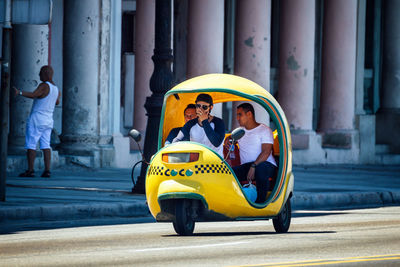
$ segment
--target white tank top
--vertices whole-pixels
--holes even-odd
[[[49,88],[49,92],[47,96],[43,98],[35,98],[33,104],[31,111],[31,117],[35,117],[36,124],[41,125],[47,125],[52,127],[53,125],[53,113],[58,96],[59,92],[57,87],[51,83],[49,82],[45,82],[48,84]]]

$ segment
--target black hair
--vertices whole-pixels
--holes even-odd
[[[196,108],[195,104],[188,104],[186,108],[185,107],[184,112],[185,114],[186,110],[191,109],[196,109]]]
[[[237,109],[242,108],[245,112],[246,113],[250,111],[255,119],[255,114],[254,107],[249,103],[244,103],[240,104],[237,108]]]
[[[211,107],[213,105],[213,101],[212,97],[208,94],[201,93],[203,94],[199,94],[196,99],[195,103],[199,102],[200,101],[206,102],[206,103],[210,104]]]

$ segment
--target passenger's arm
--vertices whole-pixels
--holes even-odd
[[[184,140],[184,133],[183,135],[182,130],[180,130],[178,134],[172,141],[172,143],[178,142]]]
[[[262,145],[261,143],[262,150],[258,157],[257,158],[254,162],[256,165],[267,160],[272,150],[273,144],[263,143]],[[247,176],[247,180],[250,182],[255,179],[254,178],[255,172],[255,168],[251,167],[248,172]]]
[[[208,138],[212,144],[216,147],[220,146],[224,139],[225,135],[225,127],[223,121],[219,119],[214,119],[213,121],[215,126],[213,130],[208,120],[201,121],[205,132]]]
[[[195,124],[197,119],[196,119],[188,121],[183,127],[182,127],[177,136],[173,139],[172,143],[182,141],[189,141],[190,139],[190,130]]]
[[[176,137],[177,137],[178,134],[181,128],[173,128],[169,133],[166,139],[165,144],[169,144],[172,143],[173,139]]]
[[[262,150],[258,157],[257,158],[254,162],[256,165],[267,160],[271,153],[272,152],[273,144],[268,144],[264,143],[260,146],[262,146]]]

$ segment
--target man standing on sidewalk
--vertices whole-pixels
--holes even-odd
[[[51,66],[47,65],[41,68],[39,75],[42,82],[33,92],[26,92],[13,87],[16,96],[21,96],[34,99],[30,115],[27,122],[26,129],[26,138],[25,147],[27,150],[28,170],[20,174],[19,177],[34,177],[34,163],[36,155],[36,150],[37,142],[40,141],[40,149],[42,149],[44,156],[45,169],[41,176],[49,178],[50,176],[50,170],[51,154],[50,141],[51,133],[53,126],[53,113],[55,106],[59,104],[60,96],[60,92],[52,80],[53,74],[53,70]]]

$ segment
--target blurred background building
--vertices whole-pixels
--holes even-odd
[[[258,83],[276,97],[285,111],[291,130],[295,164],[400,164],[400,16],[400,1],[396,0],[172,0],[173,74],[176,83],[195,76],[210,73],[229,73],[239,75]],[[55,111],[55,129],[53,137],[53,167],[71,163],[92,167],[131,167],[139,155],[126,135],[133,127],[145,134],[147,119],[144,105],[146,98],[151,95],[149,81],[153,71],[152,57],[154,45],[155,0],[54,0],[51,25],[12,25],[12,47],[11,84],[25,91],[33,91],[40,82],[38,74],[41,66],[51,63],[55,72],[54,81],[62,92],[62,101]],[[12,96],[10,107],[8,170],[23,169],[25,162],[24,142],[26,122],[33,100]],[[228,132],[236,127],[235,102],[216,106],[216,114],[224,119]]]

